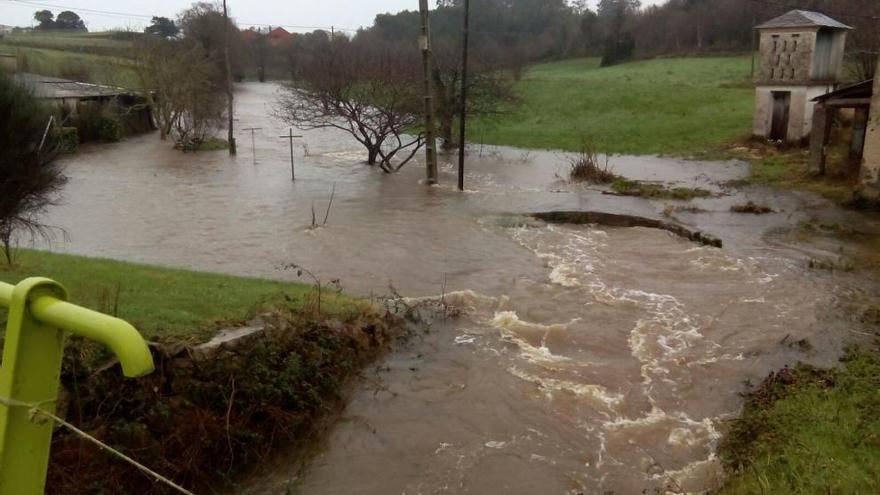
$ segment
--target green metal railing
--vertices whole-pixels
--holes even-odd
[[[67,292],[59,283],[43,278],[29,278],[14,286],[0,282],[0,307],[9,308],[0,373],[0,495],[39,495],[44,491],[53,427],[60,377],[65,335],[69,333],[102,343],[111,349],[119,361],[126,377],[137,377],[149,374],[154,368],[152,357],[145,341],[133,326],[124,321],[67,302]]]

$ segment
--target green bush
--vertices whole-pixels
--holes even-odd
[[[59,133],[59,142],[60,152],[67,153],[75,151],[79,143],[79,138],[78,129],[75,127],[62,127]]]
[[[101,115],[95,123],[98,137],[101,142],[117,142],[121,140],[123,135],[122,125],[118,119]]]

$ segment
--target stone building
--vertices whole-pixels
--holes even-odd
[[[759,54],[755,73],[756,93],[756,106],[753,135],[793,143],[802,143],[809,137],[812,127],[814,99],[836,89],[842,68],[846,37],[847,33],[851,28],[821,13],[799,10],[793,10],[754,28],[760,35]]]

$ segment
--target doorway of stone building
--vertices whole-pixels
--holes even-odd
[[[783,141],[787,140],[790,110],[791,96],[791,92],[787,91],[772,91],[773,104],[773,108],[771,130],[770,137],[772,140]]]

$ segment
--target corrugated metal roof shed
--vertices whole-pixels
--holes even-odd
[[[830,92],[815,98],[811,101],[820,102],[835,98],[871,98],[873,94],[874,78],[861,82],[846,86],[835,91]]]
[[[29,86],[37,97],[48,99],[83,99],[112,97],[131,93],[123,88],[93,84],[27,73],[20,73],[15,75],[16,80],[21,84]]]
[[[826,27],[830,28],[851,30],[852,28],[821,13],[812,11],[800,10],[792,10],[778,17],[757,26],[755,29],[788,28],[817,27]]]

